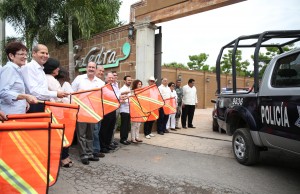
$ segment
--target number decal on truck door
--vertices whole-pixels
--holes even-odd
[[[240,105],[240,107],[243,103],[243,98],[233,98],[232,104],[235,105]]]

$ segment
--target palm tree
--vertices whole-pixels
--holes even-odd
[[[68,30],[68,38],[67,38],[69,54],[69,68],[70,80],[74,79],[75,73],[73,45],[73,36],[74,32],[73,30],[74,22],[76,22],[75,28],[78,30],[76,34],[80,34],[84,38],[90,38],[92,33],[98,33],[102,31],[106,30],[112,27],[115,27],[120,24],[118,21],[118,12],[121,4],[119,0],[66,0],[62,1],[61,8],[59,12],[60,17],[58,22],[56,28],[64,29],[61,24],[65,25],[67,22]],[[104,21],[99,24],[99,20]],[[103,15],[108,12],[110,14]],[[64,41],[64,38],[60,39]]]
[[[0,3],[0,15],[1,19],[4,19],[13,26],[16,31],[22,35],[25,39],[26,44],[30,51],[32,47],[34,40],[38,38],[41,33],[48,30],[50,26],[51,19],[57,8],[56,4],[58,4],[61,0],[38,0],[40,1],[32,0],[15,0],[5,1]]]
[[[75,39],[80,38],[89,38],[94,33],[98,33],[113,27],[120,25],[118,14],[121,3],[119,0],[40,0],[39,1],[33,0],[11,0],[9,1],[3,1],[0,5],[0,18],[5,19],[14,27],[16,31],[24,36],[27,47],[31,50],[34,40],[44,44],[46,43],[55,41],[60,42],[68,42],[69,56],[69,68],[70,78],[74,80],[75,70],[73,54],[73,35],[75,35]]]

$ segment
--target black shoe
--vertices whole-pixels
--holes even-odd
[[[117,148],[117,146],[112,143],[111,142],[110,147],[114,148]]]
[[[113,141],[113,143],[115,146],[120,145],[115,141]]]
[[[126,141],[120,141],[121,144],[127,145],[131,144],[129,142],[125,140]]]
[[[94,156],[95,157],[88,158],[89,161],[99,161],[99,158]]]
[[[80,160],[82,161],[81,162],[85,165],[89,165],[89,159],[88,158],[84,158]]]
[[[178,131],[174,128],[171,128],[172,131]]]
[[[93,153],[94,157],[102,158],[106,156],[102,153],[100,151],[99,153],[94,153],[94,155]]]
[[[109,153],[110,151],[106,148],[101,148],[101,153]]]
[[[164,132],[165,133],[169,133],[169,130],[166,129]]]
[[[195,128],[197,127],[191,126],[187,127],[190,128]]]
[[[187,129],[187,127],[185,126],[182,127],[185,129]]]
[[[164,132],[158,132],[158,134],[163,135],[164,135]]]
[[[182,129],[179,127],[175,127],[175,129]]]
[[[129,146],[131,143],[131,142],[127,140],[126,141],[128,144]]]
[[[111,146],[108,146],[108,150],[115,150],[115,148]]]

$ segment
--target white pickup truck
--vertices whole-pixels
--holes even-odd
[[[267,150],[271,148],[279,149],[300,155],[300,48],[284,53],[282,48],[289,44],[298,42],[300,39],[300,30],[294,30],[292,31],[269,31],[253,35],[239,37],[223,47],[220,52],[217,62],[216,68],[217,82],[217,95],[215,117],[218,125],[221,129],[225,130],[228,135],[233,135],[232,142],[233,153],[238,162],[245,165],[251,165],[258,162],[260,151]],[[254,84],[252,89],[247,92],[237,92],[236,76],[235,55],[237,49],[254,47]],[[220,62],[224,49],[233,48],[232,67],[232,92],[222,93],[221,86],[222,86],[220,73]],[[272,47],[278,47],[282,53],[271,60],[266,69],[262,78],[263,79],[259,79],[259,52],[261,47]],[[242,44],[243,40],[251,40],[251,43]],[[280,44],[269,43],[274,40],[278,40]]]

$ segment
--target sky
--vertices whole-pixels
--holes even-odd
[[[300,29],[300,0],[248,0],[242,2],[212,10],[200,13],[163,23],[155,24],[162,27],[162,63],[169,63],[174,62],[186,64],[189,60],[189,55],[197,55],[201,53],[205,53],[210,54],[206,63],[214,67],[220,48],[241,35],[248,35],[260,33],[270,30],[293,30]],[[130,5],[139,0],[123,0],[123,4],[119,13],[120,20],[128,24],[129,16]],[[250,51],[244,51],[243,59],[250,59]],[[174,42],[176,45],[174,48]]]
[[[242,2],[201,13],[196,14],[167,22],[156,24],[158,26],[162,26],[162,63],[169,63],[174,62],[186,64],[189,60],[189,55],[197,55],[201,53],[205,53],[209,55],[208,59],[206,63],[214,67],[220,48],[231,41],[242,35],[248,35],[255,34],[270,30],[293,30],[300,29],[300,0],[248,0]],[[119,17],[125,24],[129,23],[130,5],[140,0],[123,0],[119,13]],[[16,34],[10,26],[6,26],[6,33],[11,36]],[[250,53],[245,53],[244,59],[249,59]],[[176,46],[174,48],[174,42]]]

